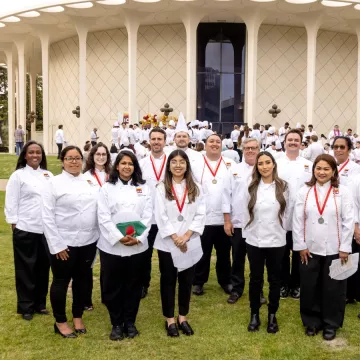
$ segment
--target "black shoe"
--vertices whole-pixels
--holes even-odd
[[[248,326],[248,331],[250,332],[254,332],[259,330],[259,327],[261,324],[258,314],[253,314],[252,313],[250,322]]]
[[[148,289],[146,287],[142,287],[141,298],[142,299],[146,297],[148,293]]]
[[[22,318],[25,320],[29,321],[33,319],[33,314],[29,313],[24,313],[26,314],[22,314]]]
[[[230,295],[232,291],[232,286],[231,284],[227,284],[225,285],[221,285],[222,288],[226,294]]]
[[[134,338],[139,335],[139,331],[136,328],[134,324],[128,324],[124,330],[127,337],[130,338]]]
[[[267,302],[267,300],[263,293],[263,291],[261,291],[260,296],[260,303],[261,305],[265,305]]]
[[[346,304],[350,304],[353,305],[357,303],[358,302],[354,299],[346,299]]]
[[[231,304],[235,304],[241,296],[241,295],[236,292],[232,292],[227,300],[228,303]]]
[[[87,332],[86,328],[81,328],[83,329],[75,329],[75,333],[78,334],[86,334]]]
[[[274,334],[278,332],[279,330],[278,324],[277,322],[276,315],[274,314],[269,314],[268,319],[268,321],[267,332],[270,333]]]
[[[46,309],[40,309],[42,310],[37,310],[36,313],[42,315],[50,315],[50,312]]]
[[[192,293],[195,295],[200,296],[204,294],[204,290],[202,285],[194,285],[193,288]]]
[[[292,289],[290,293],[291,297],[294,299],[299,300],[300,298],[300,288],[298,287],[293,289]]]
[[[174,337],[179,337],[179,334],[178,329],[175,323],[168,325],[168,323],[169,322],[165,321],[165,329],[167,332],[167,336]]]
[[[331,340],[335,339],[336,335],[336,330],[334,329],[324,329],[323,332],[323,339],[327,341],[331,341]]]
[[[183,321],[180,325],[179,318],[177,318],[178,329],[182,330],[183,334],[190,336],[194,334],[194,332],[190,325],[187,321]]]
[[[88,305],[90,306],[84,306],[84,311],[93,311],[94,309],[93,305]]]
[[[55,334],[59,334],[64,338],[77,338],[77,335],[75,333],[65,334],[61,333],[58,327],[57,326],[55,322],[54,327]]]
[[[280,296],[282,299],[286,299],[288,296],[289,295],[289,291],[287,287],[281,287],[280,292]]]
[[[109,337],[111,341],[123,340],[124,338],[123,327],[118,325],[112,327],[112,330]]]
[[[309,336],[313,336],[317,335],[318,331],[318,329],[314,327],[310,326],[307,326],[305,332],[306,335]]]

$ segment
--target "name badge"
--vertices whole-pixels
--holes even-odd
[[[90,186],[94,187],[97,185],[95,184],[89,179],[88,181],[87,179],[87,182]]]
[[[309,165],[304,165],[304,168],[305,172],[310,172],[310,170]]]
[[[50,178],[50,177],[48,173],[44,173],[43,175],[48,181]]]
[[[142,188],[138,187],[136,189],[137,194],[142,195]]]

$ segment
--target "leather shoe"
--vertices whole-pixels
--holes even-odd
[[[139,335],[139,331],[137,329],[134,324],[128,324],[124,330],[127,337],[130,338],[134,338]]]
[[[33,319],[33,314],[29,313],[24,313],[26,314],[22,314],[22,318],[25,320],[29,321]]]
[[[292,298],[297,300],[300,299],[300,288],[295,288],[291,290],[290,294]]]
[[[263,305],[267,303],[267,300],[265,296],[264,295],[263,291],[261,291],[260,296],[260,304]]]
[[[318,333],[318,329],[314,327],[310,326],[307,326],[305,332],[306,335],[309,336],[314,336]]]
[[[194,285],[193,288],[192,293],[195,295],[200,296],[204,294],[204,290],[202,285]]]
[[[280,298],[285,299],[288,297],[289,293],[289,291],[287,287],[281,287],[280,292]]]
[[[336,330],[334,329],[324,329],[323,332],[323,339],[327,341],[331,341],[331,340],[335,339],[336,335]]]
[[[123,327],[118,325],[112,327],[112,330],[109,337],[111,341],[123,340],[124,338]]]
[[[146,287],[142,287],[141,298],[142,299],[143,299],[147,296],[148,292],[148,289]]]
[[[179,318],[177,318],[178,329],[182,330],[183,334],[190,336],[194,334],[194,332],[190,325],[187,321],[183,321],[180,325]]]
[[[225,293],[230,295],[232,291],[232,285],[230,284],[226,284],[221,286]]]
[[[165,321],[165,328],[167,332],[167,336],[174,337],[179,337],[179,334],[178,329],[175,323],[173,323],[169,325],[167,321]]]
[[[253,314],[252,313],[250,322],[248,326],[248,331],[250,332],[254,332],[259,330],[259,327],[261,324],[258,314]]]
[[[75,333],[78,334],[86,334],[87,332],[86,328],[81,328],[83,329],[75,329]]]
[[[276,315],[274,314],[269,314],[268,319],[268,321],[267,332],[270,333],[274,334],[278,332],[279,330],[278,324],[277,322]]]
[[[65,334],[61,333],[58,327],[57,326],[55,322],[54,327],[55,334],[59,334],[64,338],[77,338],[77,335],[75,333]]]
[[[230,304],[235,304],[241,296],[241,295],[236,292],[232,292],[229,297],[227,301]]]

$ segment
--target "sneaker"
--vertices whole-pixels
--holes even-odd
[[[287,287],[281,287],[280,292],[280,296],[282,299],[286,299],[289,295],[289,291]]]
[[[293,289],[292,289],[290,293],[291,297],[294,299],[299,300],[300,298],[300,288],[298,287]]]

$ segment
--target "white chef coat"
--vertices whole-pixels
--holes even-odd
[[[160,158],[156,158],[151,155],[144,158],[139,161],[139,164],[142,172],[143,178],[148,186],[150,190],[152,197],[153,204],[155,204],[156,187],[158,183],[163,181],[165,174],[167,156],[164,153]],[[157,175],[161,177],[158,181],[154,172],[152,164],[151,159],[153,160]],[[151,224],[156,224],[155,218],[155,214],[153,213]],[[163,169],[160,176],[162,164],[164,164]]]
[[[248,186],[252,177],[253,166],[248,165],[245,161],[230,168],[224,182],[224,188],[222,194],[222,210],[224,214],[231,214],[231,221],[234,228],[242,228],[246,225],[244,222],[244,218],[248,203]]]
[[[64,133],[62,129],[58,129],[57,131],[56,129],[55,138],[55,143],[58,144],[64,144],[62,143],[66,142],[64,137]]]
[[[190,140],[192,144],[196,144],[201,140],[200,137],[200,130],[198,129],[194,129],[192,128],[191,130],[192,132],[190,136]]]
[[[276,135],[268,135],[266,138],[265,142],[265,146],[271,146],[273,141],[274,143],[278,138],[278,136]]]
[[[142,130],[138,127],[137,126],[134,130],[135,141],[138,142],[142,142]]]
[[[184,151],[186,151],[185,152],[189,158],[191,168],[194,175],[195,175],[195,171],[194,171],[199,164],[202,164],[203,159],[203,155],[200,153],[192,149],[188,148],[184,149],[180,149]],[[175,147],[167,146],[169,147],[164,147],[164,151],[167,155],[171,154],[172,150],[173,151],[178,149]],[[196,181],[200,181],[201,180],[196,177],[195,176]]]
[[[261,134],[261,147],[264,148],[266,147],[266,143],[267,135],[268,131],[266,130],[264,130]]]
[[[95,176],[96,175],[91,174],[91,171],[89,170],[83,174],[85,175],[92,178],[92,180],[100,186],[103,186],[106,182],[108,178],[108,176],[104,170],[101,171],[96,168],[95,167],[95,172],[98,177],[99,180],[101,184],[102,185],[98,184],[98,182]],[[117,154],[113,154],[116,155],[117,157]]]
[[[232,149],[227,149],[229,150],[222,151],[222,156],[230,159],[236,163],[238,164],[240,162],[240,158],[238,152]]]
[[[288,220],[289,212],[288,205],[282,218],[283,226],[281,226],[278,216],[280,205],[276,198],[276,186],[274,181],[270,184],[265,184],[261,179],[257,193],[257,200],[254,209],[254,219],[252,223],[243,230],[243,236],[248,244],[256,247],[263,248],[281,247],[286,245],[286,224]],[[250,219],[249,211],[247,210],[244,217],[244,224],[246,225]],[[286,203],[288,203],[289,192],[285,190],[284,195]],[[247,193],[246,205],[249,202],[251,194]]]
[[[256,139],[259,143],[260,146],[262,135],[259,129],[256,129],[251,131],[250,138]]]
[[[286,156],[284,152],[282,151],[278,151],[274,150],[276,151],[272,151],[272,154],[275,160],[278,161],[280,159],[285,157]]]
[[[306,159],[300,156],[296,158],[296,160],[292,161],[286,156],[278,160],[277,159],[278,171],[278,176],[287,182],[289,189],[289,213],[288,226],[287,230],[290,231],[292,230],[292,215],[293,209],[295,205],[296,197],[298,190],[307,182],[311,180],[312,176],[312,169],[313,163]]]
[[[128,132],[130,144],[134,145],[136,142],[136,136],[135,131],[131,128],[126,129],[128,130]]]
[[[330,145],[332,145],[334,141],[334,138],[337,136],[342,136],[342,132],[340,130],[339,132],[336,136],[333,129],[329,133],[328,138],[330,141]]]
[[[174,141],[175,130],[176,129],[168,128],[165,130],[166,134],[166,144],[170,144],[169,143]]]
[[[119,132],[119,128],[117,127],[113,127],[111,130],[111,143],[117,145],[119,144],[118,136]]]
[[[354,160],[358,165],[360,162],[360,148],[355,148],[352,152],[352,153],[354,156]]]
[[[337,223],[336,208],[334,198],[334,194],[331,192],[322,215],[324,223],[319,225],[318,220],[320,216],[316,203],[314,188],[309,191],[309,187],[305,186],[301,188],[297,195],[293,218],[293,248],[296,252],[307,248],[312,253],[323,256],[338,254],[339,250],[338,231],[337,224],[339,225],[340,239],[340,251],[351,253],[352,249],[352,241],[354,230],[354,203],[349,190],[346,186],[340,184],[338,192],[335,196],[339,218]],[[320,207],[322,207],[327,193],[330,186],[330,181],[322,186],[316,185]],[[304,242],[304,204],[308,191],[309,193],[306,206],[306,231],[305,236],[306,242]]]
[[[76,247],[86,246],[97,241],[99,237],[99,231],[97,219],[97,195],[100,188],[96,181],[92,178],[84,174],[78,176],[74,176],[64,170],[61,174],[50,179],[49,183],[44,192],[43,199],[43,209],[42,213],[43,217],[44,232],[48,243],[51,254],[56,254],[64,250],[69,246]]]
[[[20,230],[39,234],[43,234],[42,217],[42,196],[43,190],[53,175],[50,171],[41,169],[40,167],[36,170],[27,165],[25,167],[17,170],[11,175],[6,186],[5,203],[5,210],[6,222],[10,224],[16,224],[16,228]]]
[[[310,136],[311,137],[313,135],[317,135],[316,131],[314,129],[313,131],[309,132],[311,131],[308,131],[304,133],[304,137]]]
[[[349,162],[345,165],[347,166],[343,166],[346,162],[342,164],[338,165],[338,170],[339,174],[340,184],[348,186],[351,186],[350,182],[352,177],[353,177],[360,174],[360,165],[357,164],[353,161],[349,160]]]
[[[279,138],[280,142],[284,142],[285,138],[285,134],[289,131],[289,128],[285,129],[285,127],[281,127],[279,130]]]
[[[148,249],[148,245],[147,238],[150,228],[153,209],[151,195],[149,187],[145,184],[136,186],[130,181],[126,186],[119,180],[116,184],[106,183],[101,189],[98,202],[98,218],[100,229],[100,238],[97,245],[99,249],[107,253],[124,257],[142,253]],[[136,237],[140,242],[138,245],[128,246],[121,244],[120,241],[126,234],[122,234],[120,230],[117,229],[116,224],[123,222],[131,222],[133,221],[140,221],[146,226],[146,230],[140,235]]]
[[[175,200],[170,201],[165,198],[165,186],[163,182],[156,187],[155,208],[155,216],[159,230],[154,243],[154,248],[166,252],[170,252],[173,246],[173,241],[170,236],[174,234],[181,236],[185,234],[189,230],[194,231],[189,241],[193,242],[193,246],[201,248],[200,236],[204,230],[206,215],[206,208],[205,199],[200,184],[196,183],[201,193],[194,202],[190,203],[188,197],[185,200],[184,208],[181,213],[184,218],[183,222],[178,221],[178,217],[180,213]],[[173,183],[180,204],[184,193],[186,183],[184,179],[181,184]]]
[[[143,129],[142,132],[142,141],[145,141],[145,139],[148,143],[149,141],[150,130],[146,129]]]
[[[318,156],[324,154],[324,149],[321,143],[317,142],[314,142],[310,144],[306,150],[305,154],[304,152],[304,157],[312,162],[314,162],[317,157]]]
[[[215,177],[217,183],[213,184],[214,177],[211,173],[205,162],[205,156],[203,156],[202,161],[198,163],[194,171],[194,176],[197,181],[200,182],[206,201],[206,225],[224,225],[224,220],[222,206],[222,195],[225,185],[225,179],[227,176],[229,170],[236,165],[231,159],[221,158],[216,161],[210,161],[207,157],[206,159],[214,172],[219,162],[221,162]]]
[[[238,138],[240,134],[240,131],[238,130],[234,130],[232,131],[230,136],[233,143],[237,143],[238,142]]]
[[[121,127],[118,131],[118,137],[120,146],[124,144],[124,145],[128,146],[130,142],[130,135],[128,130],[126,127],[125,129]]]

